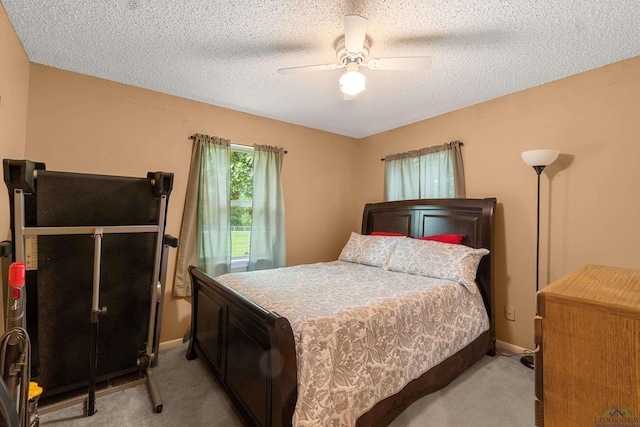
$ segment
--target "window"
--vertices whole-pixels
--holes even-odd
[[[248,265],[250,246],[252,214],[253,174],[253,163],[254,157],[253,148],[231,144],[230,177],[230,212],[231,234],[231,267],[232,271],[245,270]]]
[[[280,175],[284,149],[265,145],[256,145],[248,147],[231,144],[230,140],[208,135],[195,134],[182,226],[180,237],[181,242],[176,263],[175,296],[191,296],[191,284],[188,273],[189,265],[197,265],[200,270],[213,277],[236,270],[255,270],[283,267],[286,263],[284,200]]]

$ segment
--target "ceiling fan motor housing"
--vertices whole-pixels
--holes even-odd
[[[341,37],[336,44],[336,57],[340,63],[344,64],[345,66],[352,62],[359,64],[365,61],[369,54],[371,42],[368,36],[366,36],[364,42],[361,52],[350,52],[346,50],[345,43],[345,38]]]

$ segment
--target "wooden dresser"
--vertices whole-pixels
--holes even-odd
[[[537,296],[538,315],[535,320],[535,341],[539,350],[535,356],[535,410],[536,426],[542,427],[595,426],[640,426],[640,270],[588,265],[541,289]]]

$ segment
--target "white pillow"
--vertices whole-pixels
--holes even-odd
[[[475,280],[478,266],[482,257],[489,254],[489,249],[476,249],[461,245],[451,244],[439,242],[413,239],[404,239],[398,243],[389,260],[388,269],[394,271],[455,281],[461,284],[471,291],[476,291]]]
[[[349,240],[343,249],[338,259],[344,261],[380,267],[387,269],[389,259],[399,240],[405,240],[405,237],[374,236],[368,235],[362,235],[352,232]]]

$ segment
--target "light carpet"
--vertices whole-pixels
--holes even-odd
[[[161,413],[154,413],[146,385],[141,385],[98,398],[95,405],[97,412],[91,417],[84,416],[82,403],[39,416],[42,427],[119,426],[178,426],[185,427],[198,426],[231,427],[243,425],[231,407],[227,398],[202,361],[188,361],[185,357],[187,345],[183,345],[160,351],[158,365],[153,371],[162,399],[163,407]],[[532,427],[534,423],[534,387],[533,370],[524,367],[516,356],[499,355],[494,357],[485,356],[445,388],[415,402],[392,423],[390,427],[450,427],[470,426],[477,427]]]

